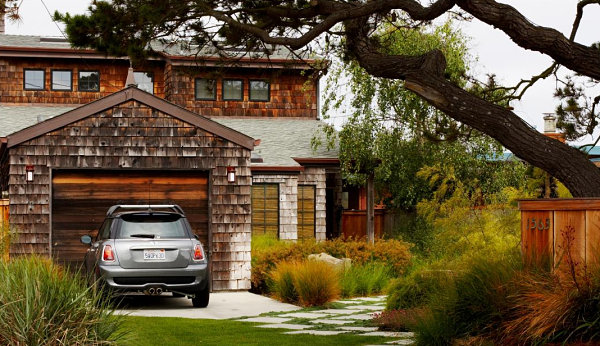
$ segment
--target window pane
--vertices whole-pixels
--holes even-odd
[[[243,82],[240,80],[223,80],[223,100],[243,100]]]
[[[52,87],[51,85],[52,90],[72,90],[72,75],[71,71],[52,71],[51,80],[52,78]]]
[[[195,98],[202,100],[216,100],[216,80],[212,79],[198,78],[195,81]]]
[[[315,238],[315,186],[309,185],[298,185],[298,240],[311,239]]]
[[[250,100],[257,101],[269,101],[270,81],[263,81],[255,80],[249,82],[250,88]]]
[[[34,90],[44,90],[45,84],[44,78],[44,74],[45,74],[43,70],[24,70],[24,85],[25,89]]]
[[[252,186],[252,230],[253,234],[271,234],[277,237],[279,225],[279,198],[278,194],[279,190],[278,184],[256,184]]]
[[[138,88],[152,94],[154,90],[153,75],[151,72],[134,72],[134,78]]]
[[[79,71],[78,89],[81,91],[99,91],[99,72],[95,71]]]

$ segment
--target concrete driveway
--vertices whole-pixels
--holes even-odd
[[[207,308],[194,308],[190,299],[183,297],[172,297],[170,292],[157,297],[152,297],[141,295],[129,295],[125,297],[121,306],[117,313],[135,316],[160,317],[175,317],[205,319],[221,319],[238,318],[244,316],[254,316],[268,312],[279,312],[299,310],[299,307],[290,304],[286,304],[267,297],[246,292],[219,292],[210,294],[210,302]]]

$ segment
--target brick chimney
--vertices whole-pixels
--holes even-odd
[[[545,135],[551,138],[558,140],[563,143],[567,140],[565,140],[565,135],[562,133],[557,133],[556,128],[556,116],[552,113],[543,113],[544,115],[543,120],[544,118],[544,135]]]

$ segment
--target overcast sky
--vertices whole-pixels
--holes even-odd
[[[521,78],[536,75],[551,64],[551,60],[541,54],[524,50],[513,43],[503,33],[475,20],[471,23],[462,24],[462,29],[471,39],[469,44],[472,55],[479,57],[475,70],[481,76],[490,73],[496,74],[500,81],[506,84],[517,83]],[[45,3],[51,14],[56,10],[61,12],[82,13],[86,11],[90,1],[84,0],[24,0],[21,6],[22,23],[7,23],[6,34],[57,36],[62,35],[43,5]],[[577,0],[511,0],[503,2],[513,5],[535,24],[552,27],[569,36],[576,9]],[[522,102],[512,103],[516,113],[538,129],[543,130],[542,113],[554,111],[557,101],[553,96],[555,81],[547,80],[537,84],[528,91]],[[600,19],[600,5],[590,5],[582,21],[576,41],[586,44],[600,41],[598,26]]]

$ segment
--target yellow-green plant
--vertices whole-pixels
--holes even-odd
[[[330,264],[319,261],[313,261],[309,260],[302,263],[297,269],[294,276],[294,285],[298,294],[299,303],[303,306],[321,306],[331,301],[338,299],[340,295],[339,276],[339,272],[333,268]]]
[[[0,260],[7,260],[9,255],[10,245],[15,239],[17,235],[16,231],[11,227],[9,226],[8,222],[0,223]]]
[[[73,274],[56,265],[49,259],[35,256],[14,258],[9,261],[0,261],[0,345],[81,345],[106,344],[115,342],[122,334],[119,330],[121,319],[110,306],[88,287],[82,277]]]
[[[321,306],[328,302],[335,300],[340,297],[339,271],[327,263],[319,261],[310,260],[306,260],[301,262],[280,262],[270,274],[269,287],[274,297],[285,302],[292,303],[297,303],[303,306]]]

